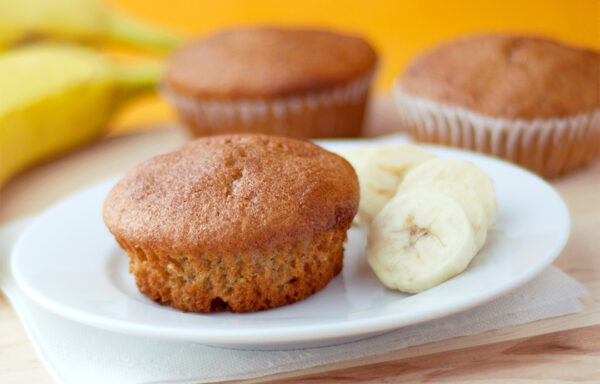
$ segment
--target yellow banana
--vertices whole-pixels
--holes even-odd
[[[16,173],[41,160],[82,145],[100,136],[115,109],[131,96],[143,91],[154,89],[162,73],[159,65],[140,68],[115,66],[101,55],[89,49],[77,46],[45,43],[32,45],[13,50],[0,56],[0,186]]]
[[[132,20],[115,11],[108,8],[97,0],[0,0],[0,49],[4,48],[32,37],[45,36],[58,39],[95,42],[110,41],[116,41],[140,48],[145,49],[165,52],[170,50],[181,43],[180,38],[173,36],[147,24]]]

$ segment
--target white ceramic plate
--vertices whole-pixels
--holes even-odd
[[[219,313],[215,314],[186,313],[156,304],[138,292],[133,278],[128,272],[128,259],[104,225],[101,215],[102,202],[115,181],[106,182],[74,195],[48,210],[26,232],[19,241],[13,254],[12,269],[16,280],[24,291],[43,306],[68,318],[90,325],[123,333],[204,343],[253,348],[279,348],[330,345],[445,316],[488,301],[513,289],[531,279],[553,261],[564,247],[569,234],[570,220],[567,208],[559,195],[547,183],[530,173],[510,164],[477,154],[445,148],[431,147],[439,156],[463,158],[474,162],[493,178],[499,207],[498,218],[485,246],[465,272],[434,288],[413,296],[385,289],[370,269],[364,258],[365,235],[353,227],[349,233],[343,272],[321,291],[298,303],[266,311],[244,314]],[[356,139],[352,141],[323,141],[323,145],[334,150],[366,143]],[[371,145],[387,144],[394,139],[367,142]]]

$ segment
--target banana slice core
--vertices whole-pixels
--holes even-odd
[[[420,189],[414,189],[393,198],[375,218],[371,224],[367,248],[367,259],[379,279],[389,288],[411,293],[416,293],[435,286],[463,271],[478,251],[477,240],[469,219],[462,206],[454,199],[439,191]]]

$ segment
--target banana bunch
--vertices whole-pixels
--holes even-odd
[[[436,158],[432,153],[411,144],[377,149],[365,149],[342,153],[355,166],[361,186],[361,200],[359,210],[359,224],[368,228],[367,259],[373,270],[383,284],[389,288],[411,293],[417,293],[435,286],[464,271],[485,243],[488,231],[494,224],[497,213],[497,205],[492,181],[483,171],[473,164],[464,160]]]
[[[93,51],[84,48],[55,43],[39,43],[27,46],[22,44],[38,37],[79,42],[118,42],[142,49],[159,52],[169,51],[181,43],[181,39],[139,22],[134,21],[106,7],[97,0],[0,0],[0,51],[13,46],[18,47],[0,54],[0,150],[0,187],[14,174],[39,161],[90,142],[101,135],[113,112],[124,102],[140,92],[154,90],[161,75],[161,68],[157,66],[118,67]]]
[[[104,127],[117,107],[130,98],[140,92],[154,89],[161,76],[161,66],[119,67],[108,61],[101,55],[86,48],[69,45],[44,43],[21,47],[0,55],[0,156],[0,186],[16,173],[41,160],[80,146],[100,136]]]
[[[169,51],[181,43],[181,39],[161,31],[154,27],[128,18],[119,13],[108,8],[97,0],[0,0],[0,51],[15,44],[32,38],[43,37],[65,40],[74,40],[80,42],[118,42],[147,50],[163,52]]]

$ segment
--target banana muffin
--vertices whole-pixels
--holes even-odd
[[[275,134],[303,138],[356,136],[360,134],[370,86],[376,65],[376,54],[370,43],[359,37],[321,30],[260,27],[227,30],[181,47],[169,60],[161,90],[162,95],[174,105],[189,129],[196,136],[215,134],[248,132]]]
[[[597,156],[600,139],[600,54],[594,51],[568,46],[545,38],[505,35],[486,35],[466,38],[440,46],[416,58],[395,85],[395,97],[405,125],[417,140],[468,148],[502,157],[529,168],[545,177],[555,177],[585,166]]]
[[[134,274],[139,290],[154,301],[185,311],[202,312],[228,311],[237,312],[257,311],[296,302],[323,288],[342,269],[343,243],[359,204],[359,189],[357,177],[351,165],[341,157],[309,142],[267,135],[228,135],[202,138],[192,142],[173,152],[155,157],[142,163],[127,173],[112,189],[104,202],[103,215],[106,225],[130,258],[130,272]]]

